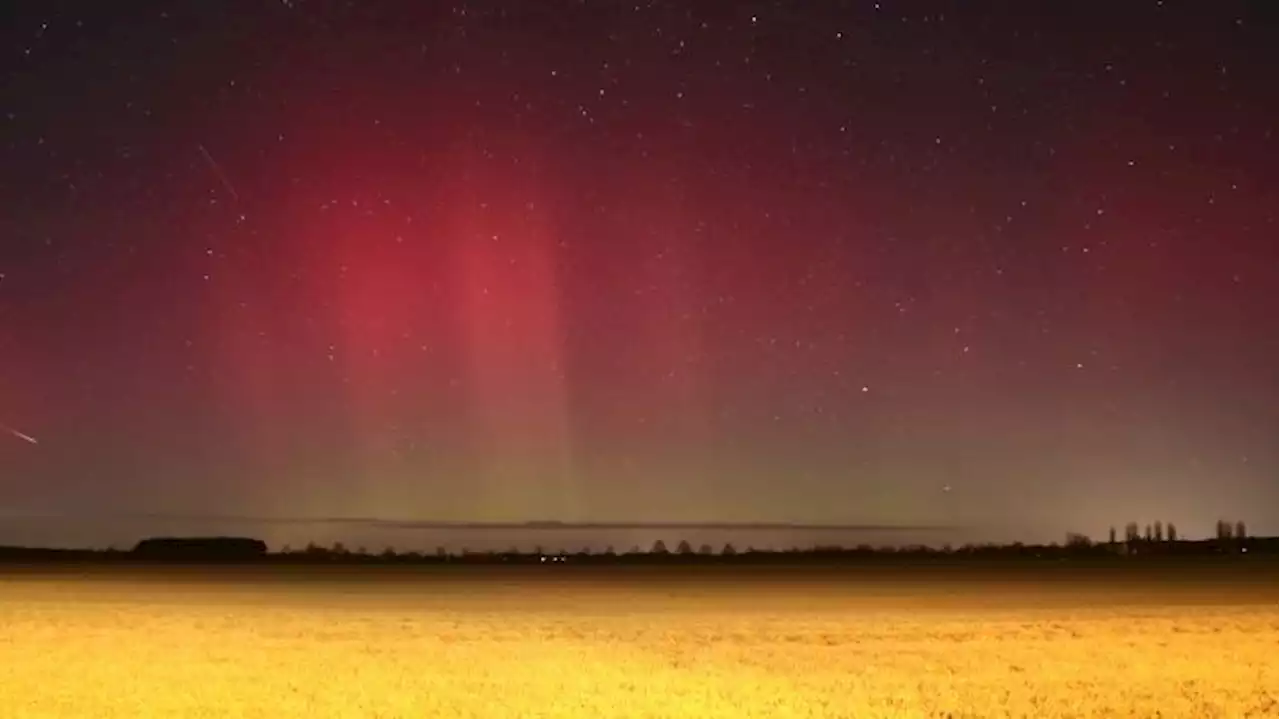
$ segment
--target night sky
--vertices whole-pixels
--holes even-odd
[[[1277,346],[1276,15],[1267,2],[937,3],[285,2],[47,2],[5,3],[0,36],[0,422],[0,509],[97,542],[113,518],[144,513],[481,521],[765,521],[1017,527],[1031,538],[1162,519],[1195,537],[1226,516],[1264,534],[1277,532]],[[317,541],[344,539],[341,526],[318,530]]]

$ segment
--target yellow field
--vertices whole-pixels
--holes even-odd
[[[1274,569],[1260,582],[1205,585],[1200,578],[1120,582],[1067,575],[1033,579],[798,575],[640,571],[618,577],[489,570],[451,575],[371,568],[334,576],[206,577],[196,570],[139,576],[111,573],[0,576],[0,716],[110,718],[297,717],[696,717],[738,719],[757,717],[1277,717],[1277,612]]]

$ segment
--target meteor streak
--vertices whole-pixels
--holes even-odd
[[[0,428],[18,438],[31,444],[35,445],[39,444],[38,440],[32,436],[6,425],[0,425]]]
[[[227,177],[218,164],[207,150],[202,144],[196,145],[212,171],[237,203],[240,199],[236,191]]]

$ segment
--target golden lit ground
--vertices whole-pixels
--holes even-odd
[[[405,569],[131,570],[0,572],[0,716],[112,718],[295,717],[694,717],[738,719],[757,717],[1274,717],[1278,714],[1276,565],[1248,570],[1160,570],[1140,575],[1080,569],[968,572],[954,568],[771,571],[716,568]]]

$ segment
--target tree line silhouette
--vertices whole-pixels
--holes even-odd
[[[241,537],[158,537],[141,540],[131,551],[50,549],[0,546],[0,561],[113,560],[130,561],[230,562],[380,564],[616,564],[737,564],[869,561],[880,559],[1039,559],[1056,560],[1133,557],[1206,557],[1243,554],[1277,555],[1277,537],[1249,537],[1243,522],[1219,521],[1213,539],[1181,540],[1173,523],[1153,522],[1140,532],[1137,522],[1126,523],[1122,541],[1113,526],[1106,542],[1095,542],[1084,534],[1068,533],[1063,543],[1033,544],[969,544],[961,546],[820,546],[779,550],[748,547],[740,551],[731,542],[717,548],[705,543],[695,548],[688,540],[681,540],[672,551],[661,538],[644,550],[638,544],[620,552],[609,546],[602,551],[535,548],[532,552],[511,548],[505,551],[450,551],[440,546],[434,552],[398,551],[390,547],[375,553],[360,547],[353,550],[338,542],[326,548],[313,543],[297,550],[287,547],[271,553],[263,540]]]

